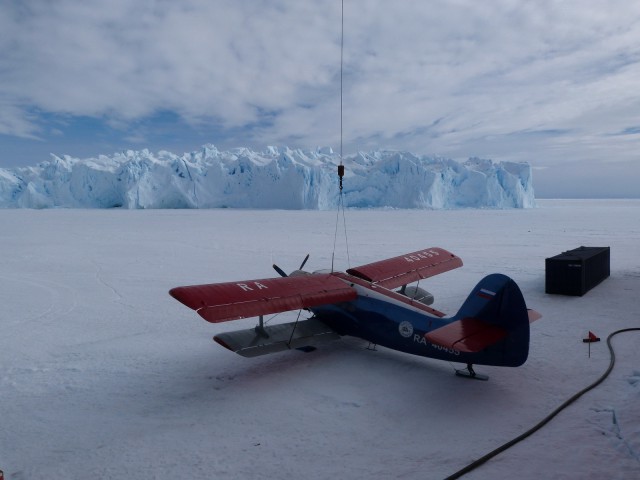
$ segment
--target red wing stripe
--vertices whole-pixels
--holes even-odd
[[[465,318],[453,322],[443,327],[437,329],[425,334],[425,339],[431,343],[462,352],[469,353],[478,352],[506,337],[507,333],[504,329],[499,327],[474,318]]]
[[[177,287],[168,292],[180,302],[197,311],[206,321],[219,322],[316,306],[353,300],[357,297],[356,291],[343,281],[330,274],[313,275],[281,278],[274,278],[248,281]]]
[[[462,266],[462,260],[455,255],[443,249],[435,247],[372,263],[347,270],[347,273],[365,280],[376,283],[387,288],[394,288],[442,273]]]

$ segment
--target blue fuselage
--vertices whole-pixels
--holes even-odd
[[[355,336],[376,344],[407,353],[439,359],[466,363],[468,354],[429,343],[424,336],[427,332],[445,325],[453,319],[432,316],[422,310],[394,300],[382,294],[360,286],[355,286],[360,293],[356,300],[343,304],[323,306],[312,310],[318,318],[342,335]]]
[[[467,316],[470,313],[461,311],[453,317],[443,318],[427,313],[425,309],[397,297],[397,293],[360,284],[352,285],[358,292],[358,297],[353,301],[311,308],[317,317],[341,335],[347,335],[361,338],[372,343],[407,353],[442,360],[471,364],[502,366],[520,366],[526,359],[528,354],[529,332],[529,323],[526,319],[526,307],[522,304],[524,318],[507,328],[508,334],[506,338],[491,345],[478,352],[464,352],[431,343],[425,338],[425,334]],[[517,297],[522,298],[519,289]]]

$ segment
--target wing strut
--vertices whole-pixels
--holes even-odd
[[[263,315],[259,315],[259,323],[254,329],[257,334],[262,336],[265,338],[269,338],[269,335],[265,329],[264,324]]]
[[[290,347],[292,340],[294,335],[300,318],[301,310],[299,310],[298,315],[295,322],[294,322],[291,334],[288,343],[286,344]]]

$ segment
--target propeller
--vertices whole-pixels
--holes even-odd
[[[280,276],[284,277],[288,277],[288,275],[280,267],[273,263],[273,267]],[[295,271],[300,271],[305,265],[308,260],[310,255],[308,253],[302,262],[298,270]]]
[[[298,270],[302,270],[304,266],[309,258],[310,254],[309,255],[308,253],[302,262]]]
[[[273,268],[275,269],[277,273],[283,277],[287,277],[288,275],[279,267],[275,264],[273,264]]]

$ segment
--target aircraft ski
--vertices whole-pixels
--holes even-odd
[[[218,334],[213,338],[218,344],[247,358],[292,349],[308,347],[346,335],[358,337],[377,345],[416,355],[466,364],[466,369],[457,370],[458,375],[479,379],[486,377],[474,371],[473,365],[521,366],[528,358],[530,323],[541,317],[538,312],[528,309],[520,289],[513,280],[503,274],[491,274],[482,279],[471,292],[456,314],[450,317],[430,306],[433,296],[422,288],[408,285],[463,266],[462,259],[442,248],[430,248],[349,269],[345,272],[306,272],[302,270],[308,258],[303,261],[299,269],[288,275],[274,264],[281,277],[242,281],[176,287],[170,290],[169,294],[211,323],[225,322],[250,317],[259,317],[259,324],[254,328]],[[307,310],[311,318],[284,324],[264,325],[263,316],[293,310]]]

